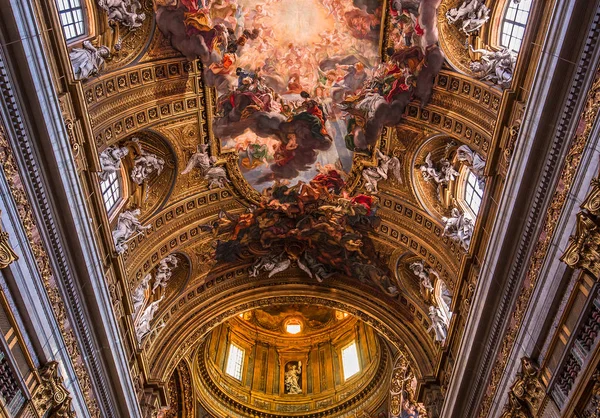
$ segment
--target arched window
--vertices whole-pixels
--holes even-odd
[[[119,182],[119,178],[116,172],[111,172],[106,179],[100,183],[102,196],[108,214],[110,214],[120,200],[121,194],[121,190]]]
[[[502,29],[500,43],[503,46],[515,52],[519,52],[524,35],[526,25],[529,15],[531,6],[533,0],[510,0],[502,24]]]
[[[81,0],[57,0],[57,2],[60,20],[66,40],[69,41],[82,35],[85,33],[84,16]]]
[[[472,171],[468,170],[468,172],[464,189],[464,201],[469,208],[476,217],[480,208],[483,195],[483,190],[480,186],[478,179]]]

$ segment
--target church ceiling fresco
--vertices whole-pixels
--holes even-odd
[[[393,3],[387,8],[378,0],[307,0],[290,4],[282,1],[230,0],[215,1],[167,0],[157,3],[156,18],[159,29],[170,39],[173,46],[189,58],[200,57],[204,65],[204,83],[216,92],[216,109],[209,122],[221,148],[239,154],[239,166],[246,180],[260,192],[277,181],[307,182],[323,171],[336,171],[342,176],[351,171],[353,152],[372,153],[384,127],[398,124],[409,100],[418,99],[425,104],[431,95],[434,77],[442,67],[443,55],[437,46],[436,17],[437,1]]]

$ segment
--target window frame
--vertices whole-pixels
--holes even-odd
[[[85,0],[55,0],[59,22],[65,41],[69,44],[77,41],[86,36],[88,30],[86,4]],[[63,17],[68,20],[70,18],[70,22],[65,23]],[[70,31],[73,31],[73,36],[69,35]]]
[[[100,180],[100,189],[102,202],[109,217],[113,214],[120,205],[123,200],[123,190],[124,190],[121,172],[117,171],[109,174],[109,178],[104,181]],[[108,203],[109,199],[115,199],[112,203],[109,208]],[[103,186],[108,183],[109,183],[108,187]],[[107,199],[107,193],[110,192],[110,194]],[[116,189],[112,186],[116,185]]]
[[[238,381],[242,382],[243,378],[244,367],[245,353],[245,349],[237,344],[230,342],[229,344],[229,348],[227,352],[227,356],[225,364],[225,374],[230,377]],[[231,360],[232,352],[234,349],[241,353],[241,357],[239,357],[239,360]],[[231,373],[239,371],[239,377]],[[235,361],[235,363],[231,363],[231,361]]]
[[[531,12],[533,0],[521,0],[521,3],[515,4],[512,0],[508,0],[504,9],[500,23],[498,37],[497,36],[498,45],[509,49],[515,53],[519,53],[522,46],[523,39],[525,38],[526,29]],[[515,35],[515,30],[522,30],[522,34],[520,37]],[[524,20],[519,18],[521,12],[525,14],[524,22],[518,20]],[[511,18],[507,17],[512,10],[514,10],[514,16]],[[518,47],[514,48],[514,43],[518,43]],[[508,42],[504,42],[506,36]],[[523,6],[527,4],[527,9]],[[506,29],[510,26],[510,30]]]
[[[458,205],[466,217],[470,218],[476,224],[477,217],[483,203],[484,202],[485,190],[486,189],[482,190],[480,207],[477,213],[474,212],[471,207],[467,202],[465,198],[467,189],[467,184],[469,173],[476,175],[470,170],[472,169],[466,164],[461,167],[459,171],[460,175],[456,180],[456,188],[454,194],[454,198],[458,204]]]
[[[477,176],[469,169],[467,172],[464,185],[464,189],[462,197],[465,203],[469,208],[476,218],[480,210],[483,200],[484,190],[479,187]],[[474,200],[475,202],[475,197],[478,197],[479,203],[476,208],[473,205]],[[466,196],[470,193],[470,197]]]
[[[341,348],[340,353],[340,357],[342,368],[342,375],[345,382],[353,378],[358,376],[362,370],[361,360],[359,353],[358,345],[355,340],[353,340]],[[348,349],[350,349],[350,347],[354,347],[355,356],[356,360],[356,371],[348,376],[346,370],[346,364],[344,360],[345,356],[344,357],[344,352]]]

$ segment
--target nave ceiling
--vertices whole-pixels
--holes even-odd
[[[457,0],[390,1],[302,1],[287,9],[287,0],[244,1],[212,1],[207,10],[189,0],[145,0],[123,17],[89,3],[90,30],[84,41],[111,51],[95,73],[78,81],[69,72],[60,104],[67,119],[77,121],[72,129],[75,160],[100,227],[96,233],[109,268],[106,279],[140,400],[151,392],[162,406],[176,385],[169,380],[183,373],[213,330],[251,310],[301,304],[344,312],[375,330],[393,357],[403,352],[416,380],[413,402],[422,402],[429,390],[446,390],[472,299],[498,201],[514,148],[524,104],[513,90],[525,84],[525,72],[513,71],[516,57],[510,58],[512,89],[482,79],[470,64],[481,59],[481,54],[470,52],[463,45],[498,51],[497,35],[489,24],[465,34],[459,24],[451,24],[445,16],[463,4]],[[464,201],[464,187],[471,173],[483,192],[479,217]],[[101,188],[109,173],[117,174],[121,197],[107,210]],[[70,42],[59,59],[64,64],[88,47],[80,39]],[[493,22],[500,19],[504,5],[488,4]],[[81,142],[81,133],[94,141]]]

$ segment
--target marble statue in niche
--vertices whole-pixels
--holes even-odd
[[[302,394],[302,361],[291,361],[286,363],[284,376],[285,394]]]

